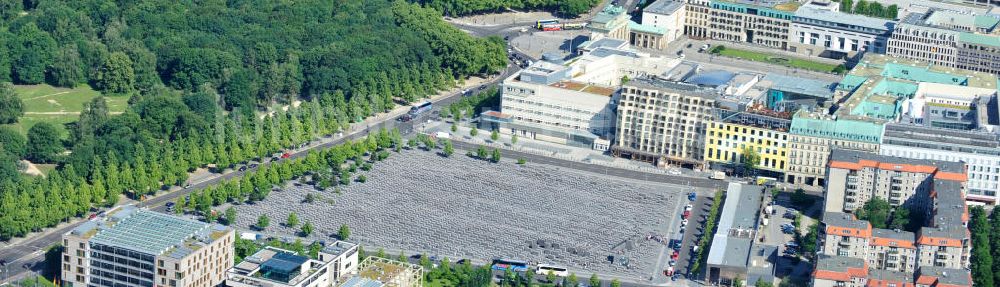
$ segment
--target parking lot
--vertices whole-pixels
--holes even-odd
[[[292,185],[280,191],[272,192],[267,200],[251,205],[237,206],[239,227],[250,228],[260,214],[267,214],[273,223],[263,233],[277,236],[295,234],[298,229],[278,225],[292,212],[296,212],[302,222],[310,222],[315,226],[314,239],[327,239],[344,223],[351,228],[351,241],[357,241],[372,249],[383,247],[388,249],[456,258],[490,259],[503,258],[560,265],[580,274],[599,273],[646,280],[656,271],[669,234],[677,234],[670,228],[676,224],[689,187],[631,181],[536,164],[517,165],[509,158],[495,165],[458,154],[448,159],[427,151],[404,151],[376,164],[371,171],[359,173],[367,176],[367,183],[355,182],[336,190],[317,191],[309,186]],[[324,198],[311,204],[303,201],[308,192]]]

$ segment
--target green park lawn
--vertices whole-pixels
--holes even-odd
[[[39,122],[48,122],[54,124],[65,135],[64,124],[72,122],[78,118],[84,104],[101,94],[84,84],[72,89],[66,88],[59,88],[48,85],[16,85],[15,90],[24,103],[25,115],[21,117],[18,123],[13,124],[9,126],[25,134],[30,127]],[[127,97],[106,97],[111,113],[123,112],[127,106]]]
[[[842,73],[841,69],[838,69],[838,65],[823,63],[799,58],[780,56],[768,53],[764,53],[731,48],[722,46],[718,46],[710,51],[713,53],[724,56],[749,60],[753,61],[769,63],[813,71],[823,72]]]

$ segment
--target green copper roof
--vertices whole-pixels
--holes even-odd
[[[884,79],[872,88],[868,95],[891,95],[897,97],[904,97],[908,98],[915,94],[918,87],[918,85],[913,83],[894,81]]]
[[[959,33],[959,40],[962,42],[970,43],[987,46],[1000,47],[1000,37],[994,36],[977,34],[969,33]]]
[[[975,17],[974,23],[976,27],[981,29],[992,30],[1000,21],[1000,19],[988,16],[983,15],[979,15]]]
[[[963,76],[946,74],[947,73],[934,72],[925,67],[919,67],[907,65],[903,65],[894,63],[886,63],[881,75],[887,77],[906,80],[916,82],[930,82],[942,84],[959,85],[966,86],[968,81],[967,77]]]
[[[852,91],[858,88],[869,79],[866,77],[858,76],[849,74],[845,76],[837,86],[837,90]]]
[[[867,98],[863,101],[854,109],[849,114],[888,120],[894,119],[899,109],[899,105],[902,101],[898,101],[895,97],[882,95],[874,95]]]
[[[655,27],[653,26],[640,24],[633,21],[629,21],[629,29],[631,30],[649,34],[659,34],[661,35],[666,34],[666,29],[659,27]]]
[[[798,113],[793,118],[790,130],[790,134],[854,141],[874,143],[879,143],[884,125],[868,122],[852,120],[844,120],[822,119],[806,116],[799,116],[804,113]]]

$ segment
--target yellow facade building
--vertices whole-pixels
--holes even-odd
[[[707,124],[707,132],[704,160],[717,169],[742,168],[745,147],[749,147],[760,155],[760,161],[756,169],[763,174],[778,175],[784,173],[787,168],[788,150],[788,130],[792,122],[778,114],[773,113],[769,115],[747,112],[724,112]]]

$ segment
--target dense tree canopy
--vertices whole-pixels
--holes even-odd
[[[444,23],[439,12],[400,0],[342,1],[311,0],[299,1],[253,0],[221,1],[134,1],[86,0],[23,3],[24,14],[0,12],[0,43],[12,49],[0,49],[0,81],[6,77],[18,84],[47,83],[70,86],[82,80],[111,95],[130,94],[129,107],[121,114],[111,115],[102,97],[85,104],[78,121],[68,125],[65,139],[49,124],[37,124],[28,131],[25,157],[40,162],[58,163],[58,168],[43,177],[0,177],[0,240],[17,237],[86,213],[93,207],[114,206],[122,195],[138,198],[187,182],[188,173],[200,167],[219,172],[254,158],[265,157],[310,140],[339,132],[350,123],[393,107],[395,100],[413,101],[455,85],[456,80],[472,75],[493,73],[506,66],[505,44],[499,38],[476,39]],[[185,202],[203,212],[226,199],[263,200],[276,180],[290,178],[295,171],[289,163],[222,184],[205,194],[217,195]],[[287,104],[300,99],[301,105],[275,110],[268,109],[276,103]],[[347,158],[329,158],[330,163]]]
[[[573,16],[585,13],[595,5],[601,2],[600,0],[417,0],[415,1],[442,11],[446,14],[456,16],[477,13],[503,11],[510,9],[547,10]]]
[[[17,122],[19,117],[24,114],[24,110],[23,103],[14,90],[13,86],[8,82],[0,82],[0,124],[8,124]]]
[[[34,125],[28,130],[27,139],[26,155],[28,159],[36,163],[50,163],[55,162],[57,157],[65,150],[59,136],[58,130],[52,124],[45,122],[41,122]]]

